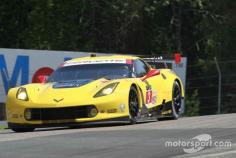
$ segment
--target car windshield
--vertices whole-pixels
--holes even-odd
[[[84,65],[79,65],[67,66],[59,68],[55,71],[54,71],[50,77],[49,77],[47,82],[62,82],[66,81],[83,80],[95,80],[101,78],[114,79],[125,78],[129,78],[131,75],[129,65],[125,64],[88,64]]]

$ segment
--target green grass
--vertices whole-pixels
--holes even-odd
[[[6,129],[8,127],[4,126],[1,126],[0,124],[0,130]]]

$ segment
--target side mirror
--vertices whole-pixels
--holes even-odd
[[[146,79],[160,74],[160,71],[156,69],[152,69],[141,79],[142,81],[146,80]]]
[[[45,83],[47,79],[47,76],[43,75],[40,75],[37,77],[38,83]]]

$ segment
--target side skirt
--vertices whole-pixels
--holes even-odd
[[[172,101],[165,102],[164,100],[163,104],[155,106],[155,107],[148,109],[144,104],[143,106],[140,113],[138,114],[137,119],[138,123],[139,121],[152,120],[157,120],[155,119],[160,118],[171,117],[172,115]]]

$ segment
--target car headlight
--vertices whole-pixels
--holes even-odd
[[[106,86],[99,91],[98,91],[94,97],[96,98],[97,97],[105,96],[110,94],[114,92],[115,89],[119,83],[120,82],[114,82],[116,83],[112,83]]]
[[[26,89],[27,88],[20,87],[17,92],[16,97],[16,98],[20,100],[26,101],[30,100],[28,99],[28,95]]]

